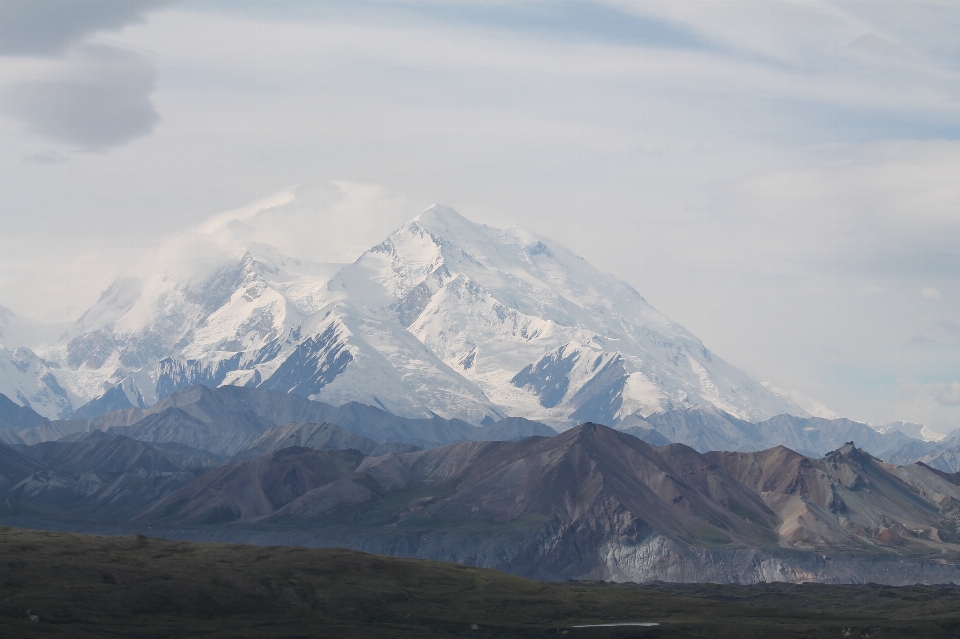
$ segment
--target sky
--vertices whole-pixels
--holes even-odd
[[[960,43],[960,8],[953,0],[870,1],[766,0],[442,1],[156,0],[0,0],[0,305],[44,321],[75,320],[113,279],[150,269],[173,242],[214,222],[258,211],[257,239],[301,258],[347,263],[429,205],[441,201],[475,221],[497,226],[522,225],[554,239],[637,288],[651,304],[690,330],[718,355],[809,406],[878,425],[897,420],[922,422],[943,433],[960,426]]]

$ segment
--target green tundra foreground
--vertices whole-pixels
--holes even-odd
[[[960,586],[890,587],[886,586],[770,585],[761,586],[669,585],[643,586],[577,582],[541,583],[488,570],[428,561],[383,557],[345,550],[177,542],[143,537],[100,537],[0,527],[0,637],[72,638],[249,637],[565,637],[569,638],[672,637],[960,637]],[[575,625],[656,622],[658,626],[579,628]]]

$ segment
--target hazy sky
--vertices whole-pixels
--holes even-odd
[[[259,202],[286,202],[259,216],[260,238],[290,253],[322,261],[348,261],[433,202],[445,202],[475,221],[501,226],[520,224],[562,242],[594,264],[632,283],[651,303],[698,335],[713,351],[770,384],[806,393],[840,415],[880,423],[902,418],[945,428],[960,426],[960,37],[960,8],[955,1],[751,1],[459,2],[267,1],[0,0],[0,303],[25,316],[74,319],[114,277],[142,270],[170,238],[195,230],[214,216]]]

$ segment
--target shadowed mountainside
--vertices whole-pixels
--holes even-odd
[[[43,469],[43,466],[25,455],[7,445],[0,443],[0,491],[3,491],[34,473]]]

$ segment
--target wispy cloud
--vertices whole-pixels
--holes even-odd
[[[943,389],[936,397],[937,404],[938,403],[945,406],[956,406],[960,405],[960,382],[955,381],[943,388]]]

